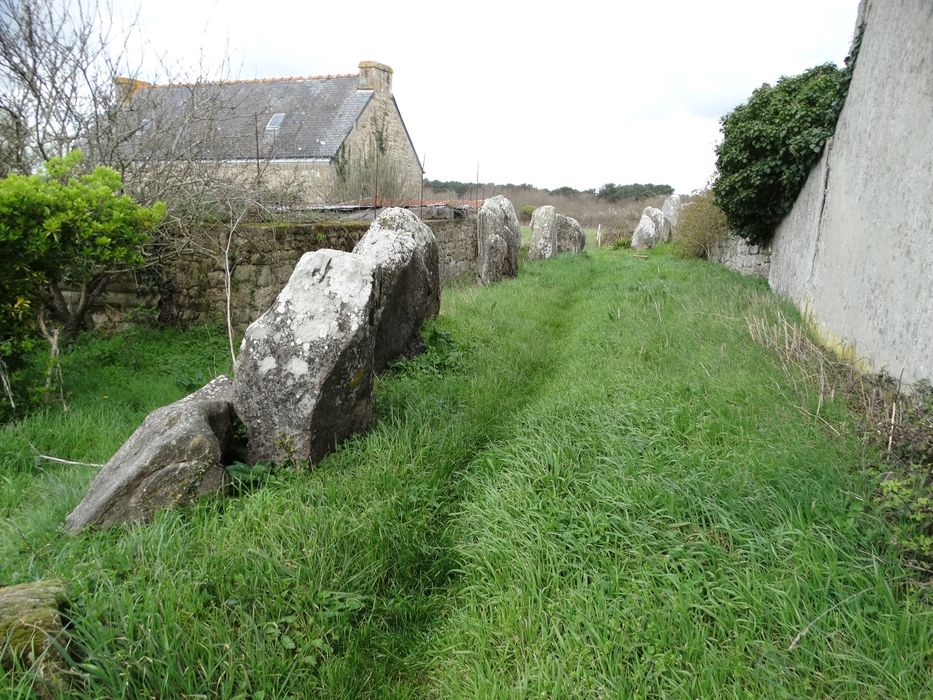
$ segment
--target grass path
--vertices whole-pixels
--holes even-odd
[[[311,472],[281,470],[232,498],[162,515],[149,527],[62,539],[58,526],[94,473],[88,468],[35,467],[25,438],[45,451],[91,461],[104,461],[147,412],[223,366],[223,338],[137,333],[130,341],[92,344],[75,354],[65,376],[81,376],[69,415],[38,415],[0,434],[4,495],[0,497],[0,582],[59,575],[71,581],[86,697],[711,697],[932,697],[930,603],[898,567],[883,522],[866,506],[874,484],[858,475],[865,456],[842,406],[820,407],[840,437],[809,416],[817,407],[748,336],[745,319],[777,308],[764,286],[709,265],[653,254],[648,261],[606,250],[524,266],[520,278],[489,288],[448,289],[428,353],[378,380],[377,425],[371,433],[349,442]]]

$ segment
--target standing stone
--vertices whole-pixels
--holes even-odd
[[[19,665],[25,666],[41,679],[33,689],[39,698],[62,697],[66,689],[64,660],[58,650],[59,645],[64,646],[67,642],[59,609],[65,597],[65,583],[59,580],[47,580],[19,585],[0,587],[0,667],[9,674]]]
[[[665,218],[669,223],[672,231],[676,229],[683,206],[682,197],[678,194],[672,194],[667,197],[662,205],[661,210]]]
[[[671,231],[670,224],[659,209],[652,207],[646,207],[632,237],[632,249],[639,249],[652,248],[659,244],[669,240]]]
[[[440,307],[439,258],[437,243],[433,232],[410,211],[399,208],[389,208],[379,214],[366,234],[355,247],[353,252],[365,258],[377,267],[380,281],[377,308],[378,321],[374,350],[373,364],[376,372],[381,371],[393,361],[402,357],[411,357],[423,351],[421,328],[425,320],[436,317]]]
[[[478,254],[477,265],[480,284],[489,285],[508,277],[516,277],[518,270],[518,262],[521,239],[520,227],[514,207],[508,199],[501,195],[497,195],[484,201],[478,213],[477,228],[477,248]]]
[[[377,265],[358,254],[325,249],[304,254],[272,307],[247,328],[237,361],[234,385],[234,405],[249,434],[249,460],[279,463],[301,460],[319,461],[347,436],[366,429],[372,421],[371,393],[379,279]]]
[[[558,225],[557,236],[557,253],[568,252],[573,254],[577,254],[581,253],[585,245],[586,239],[584,230],[576,219],[559,214],[557,216]]]
[[[534,210],[531,220],[532,237],[528,253],[528,260],[548,259],[557,253],[557,212],[553,206],[545,205]]]
[[[66,519],[65,528],[72,532],[91,526],[105,528],[121,522],[146,522],[157,510],[189,503],[204,495],[222,490],[228,481],[222,462],[232,424],[233,384],[229,378],[220,376],[193,394],[151,413],[127,441],[101,469],[91,484],[85,497]]]

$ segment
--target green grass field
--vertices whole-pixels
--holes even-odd
[[[72,395],[67,415],[51,409],[0,430],[0,581],[6,584],[58,576],[70,581],[78,697],[179,698],[438,697],[917,698],[932,697],[933,623],[928,592],[901,565],[887,526],[869,503],[877,482],[864,467],[872,460],[843,405],[818,402],[748,335],[747,319],[792,311],[775,301],[763,281],[743,279],[715,266],[652,252],[647,260],[607,249],[523,266],[519,278],[490,288],[462,287],[445,291],[441,316],[427,334],[430,352],[380,377],[376,385],[377,425],[310,470],[282,469],[240,488],[236,496],[161,515],[148,527],[63,537],[61,521],[82,495],[95,469],[35,461],[32,449],[78,461],[104,462],[149,411],[189,392],[228,366],[223,335],[203,329],[184,333],[141,330],[83,344],[65,360],[64,376]],[[24,693],[25,682],[1,677],[0,697]]]

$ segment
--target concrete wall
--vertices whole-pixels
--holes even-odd
[[[770,285],[803,309],[827,343],[857,358],[873,370],[884,370],[908,383],[933,379],[933,0],[872,0],[859,7],[864,33],[846,104],[842,110],[834,137],[812,172],[791,213],[780,225],[772,245]]]

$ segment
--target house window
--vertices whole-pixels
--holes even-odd
[[[277,131],[280,127],[285,117],[285,113],[274,113],[267,124],[265,128],[266,132],[273,132]]]

